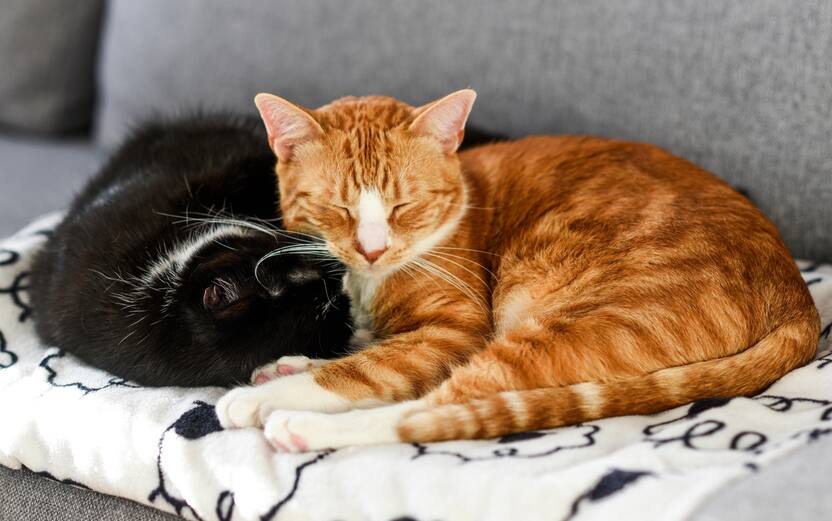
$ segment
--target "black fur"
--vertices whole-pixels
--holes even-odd
[[[66,216],[34,263],[31,289],[37,332],[45,343],[66,349],[86,362],[143,385],[166,386],[230,385],[247,381],[254,368],[288,353],[326,359],[345,352],[351,332],[348,299],[341,293],[338,266],[298,255],[281,255],[261,264],[255,281],[255,264],[268,252],[295,241],[296,236],[249,231],[242,236],[221,237],[198,250],[185,261],[174,280],[169,269],[150,283],[140,281],[154,263],[184,241],[209,233],[216,226],[176,217],[222,213],[249,220],[277,218],[277,199],[274,169],[275,159],[266,142],[264,131],[258,120],[217,117],[202,117],[146,126],[129,139],[75,200]]]

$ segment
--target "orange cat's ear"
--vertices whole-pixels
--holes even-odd
[[[302,143],[323,137],[323,131],[319,123],[305,110],[279,97],[269,94],[261,93],[256,96],[254,100],[266,127],[269,142],[273,150],[281,162],[288,162],[292,157],[294,148]]]
[[[440,142],[446,155],[454,153],[462,142],[466,122],[476,98],[476,91],[469,89],[465,89],[453,93],[443,98],[416,109],[417,117],[410,126],[410,131],[420,135],[432,136]]]

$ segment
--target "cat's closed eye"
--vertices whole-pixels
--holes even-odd
[[[353,212],[349,207],[342,205],[333,204],[332,207],[338,211],[345,220],[355,219]]]
[[[394,218],[401,215],[404,212],[415,207],[416,203],[413,201],[406,201],[404,202],[400,202],[392,206],[390,213],[390,217]]]

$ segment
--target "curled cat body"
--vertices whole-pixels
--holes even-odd
[[[137,383],[152,386],[228,386],[248,382],[254,368],[286,355],[333,357],[345,351],[352,333],[348,300],[341,291],[341,265],[303,253],[309,238],[280,229],[273,155],[256,118],[208,115],[143,124],[79,194],[33,264],[31,291],[36,329],[43,342],[66,350],[90,364]],[[277,248],[294,253],[258,261]]]
[[[752,395],[814,356],[820,331],[818,314],[802,278],[774,226],[745,198],[708,172],[655,146],[593,137],[539,136],[457,151],[476,93],[465,89],[418,108],[387,97],[345,98],[312,111],[263,93],[256,98],[273,149],[280,160],[277,169],[285,227],[321,237],[322,250],[348,265],[346,284],[357,319],[373,329],[376,338],[362,350],[328,363],[308,365],[263,385],[232,390],[216,405],[221,424],[230,427],[261,426],[276,449],[293,451],[390,442],[420,442],[494,437],[526,430],[550,428],[613,416],[655,413],[703,398]]]

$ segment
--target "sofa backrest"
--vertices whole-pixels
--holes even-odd
[[[580,0],[246,0],[230,2],[226,0],[110,0],[99,72],[100,103],[97,118],[99,139],[109,146],[121,139],[131,123],[149,116],[199,108],[253,112],[252,96],[266,90],[313,107],[345,94],[383,93],[417,104],[469,85],[480,92],[471,121],[476,126],[517,136],[534,133],[594,134],[655,143],[700,164],[744,190],[777,223],[795,256],[832,260],[832,19],[832,5],[824,0]]]
[[[52,134],[72,132],[88,128],[91,121],[94,99],[96,57],[103,0],[85,0],[77,2],[62,0],[1,0],[0,5],[0,129]]]

